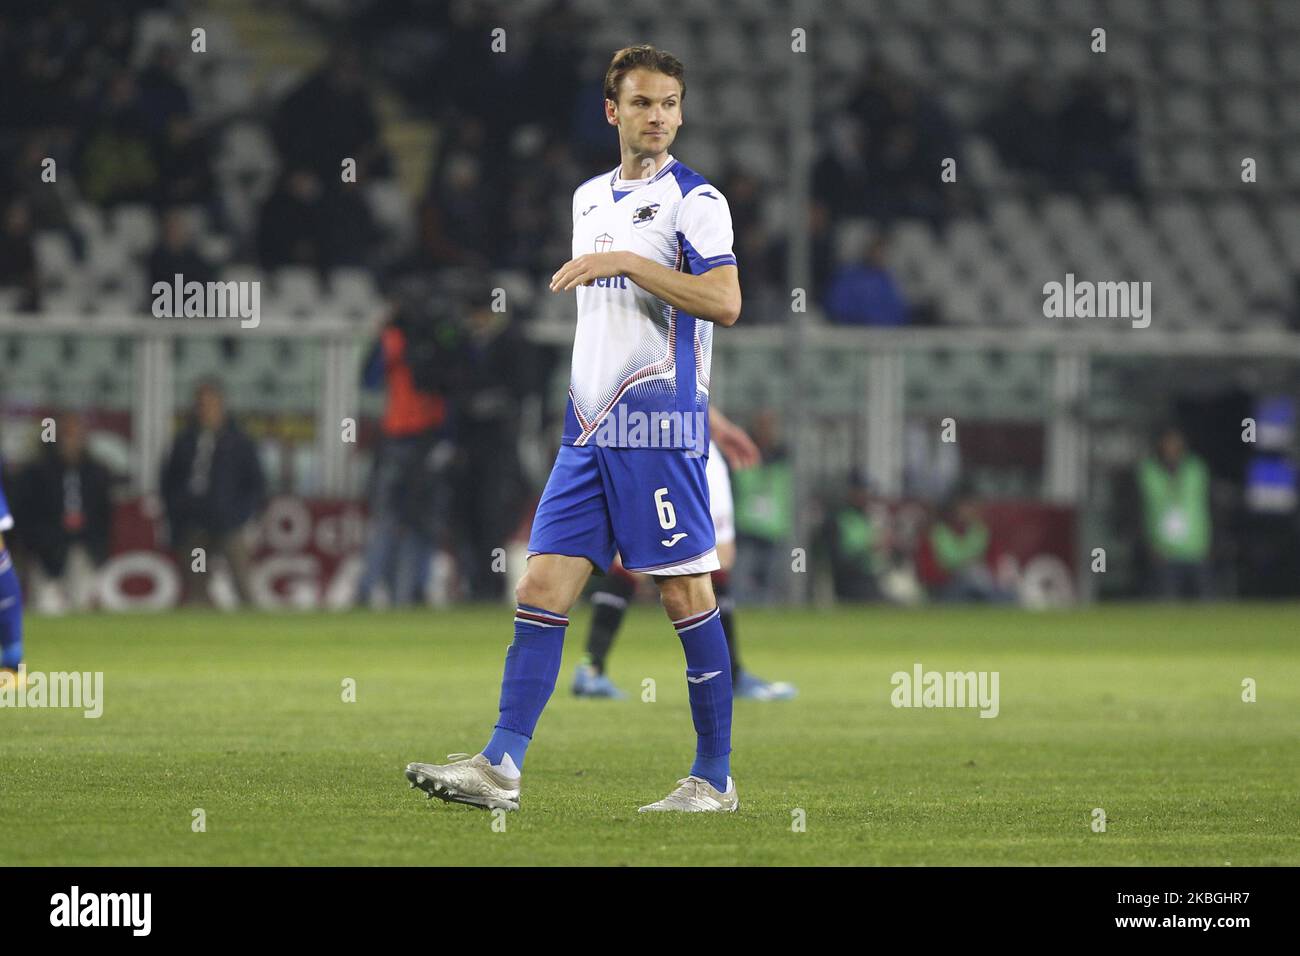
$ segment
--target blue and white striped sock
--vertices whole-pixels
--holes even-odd
[[[515,637],[507,652],[499,705],[500,715],[492,736],[482,752],[492,764],[500,766],[507,754],[516,772],[522,769],[525,754],[540,716],[554,689],[560,668],[563,644],[568,621],[567,616],[521,604],[515,612]]]
[[[686,656],[689,701],[697,737],[697,752],[690,774],[709,781],[717,790],[726,792],[728,785],[733,692],[730,657],[717,607],[673,622]]]

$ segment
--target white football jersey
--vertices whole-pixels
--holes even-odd
[[[649,418],[652,414],[678,412],[706,422],[713,323],[679,311],[621,275],[576,288],[578,312],[563,444],[600,444],[620,447],[640,445],[635,428],[629,434],[614,422]],[[621,181],[618,166],[583,183],[573,194],[573,257],[594,252],[628,250],[672,269],[698,275],[721,265],[735,265],[732,224],[727,200],[716,187],[671,156],[650,180]],[[659,447],[694,447],[707,439],[707,425],[703,436],[674,428],[650,439]]]

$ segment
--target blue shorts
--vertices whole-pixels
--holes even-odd
[[[618,553],[626,570],[661,575],[695,574],[718,570],[706,472],[707,456],[690,456],[685,449],[643,448],[562,445],[537,508],[528,545],[528,554],[556,554],[587,558],[602,573],[607,571]]]

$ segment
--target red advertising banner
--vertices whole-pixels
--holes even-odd
[[[271,608],[339,608],[350,607],[360,573],[360,559],[366,524],[366,511],[359,502],[282,497],[273,498],[251,532],[250,551],[252,557],[250,583],[257,604]],[[160,537],[164,527],[157,498],[145,497],[124,502],[115,507],[109,560],[101,571],[101,605],[112,610],[142,610],[170,608],[179,604],[183,584],[177,556],[169,553]],[[234,605],[234,592],[225,569],[216,564],[208,570],[216,576],[213,585],[217,605]]]

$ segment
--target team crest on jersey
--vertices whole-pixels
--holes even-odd
[[[633,223],[634,227],[639,228],[643,227],[654,219],[660,207],[660,203],[650,203],[641,206],[634,211],[633,216]]]
[[[603,233],[596,237],[594,243],[596,252],[606,252],[610,250],[614,240],[613,236],[607,233]]]

